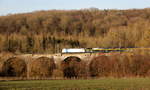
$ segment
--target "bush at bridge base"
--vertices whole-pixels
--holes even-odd
[[[0,76],[2,76],[2,68],[3,64],[1,60],[0,61]]]
[[[14,56],[14,54],[13,53],[5,52],[1,52],[0,55],[0,76],[3,76],[2,70],[3,72],[2,68],[5,61],[10,58]]]
[[[26,77],[27,73],[27,67],[26,62],[22,59],[16,57],[12,57],[14,58],[11,58],[7,60],[3,63],[2,69],[3,73],[2,71],[3,76],[4,76],[7,77],[5,76],[10,77]]]
[[[29,77],[36,77],[40,78],[51,77],[54,69],[55,69],[55,65],[54,60],[53,58],[41,57],[37,59],[32,61],[30,64],[30,68]]]
[[[131,70],[133,76],[145,77],[149,75],[148,74],[150,70],[150,57],[141,55],[133,55],[135,56],[131,56],[130,60],[131,59],[130,71]]]
[[[116,77],[127,77],[132,76],[130,68],[130,64],[131,64],[128,56],[126,55],[112,55],[114,56],[110,56],[108,57],[110,61],[109,65],[110,63],[109,67],[111,68],[109,76]]]
[[[62,60],[61,66],[64,76],[64,77],[71,78],[85,77],[87,73],[86,67],[86,63],[83,61],[81,61],[81,59],[77,57],[72,56],[67,58],[63,61]]]
[[[92,77],[96,77],[103,76],[101,77],[105,76],[108,76],[109,73],[111,68],[109,67],[110,63],[109,65],[110,61],[109,58],[106,56],[100,56],[93,58],[89,65],[90,76]]]
[[[53,78],[59,78],[60,79],[61,78],[62,80],[63,76],[63,71],[59,69],[55,69],[53,72]]]
[[[150,57],[145,55],[134,55],[130,56],[124,55],[116,55],[112,56],[102,56],[96,57],[92,59],[89,65],[89,70],[91,77],[146,77],[150,76]]]

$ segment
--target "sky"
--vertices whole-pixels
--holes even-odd
[[[91,7],[102,9],[135,9],[150,8],[150,0],[0,0],[0,15],[5,15],[9,14],[22,13],[30,12],[44,10],[58,9],[61,10],[65,9],[66,10],[78,9],[93,8]]]

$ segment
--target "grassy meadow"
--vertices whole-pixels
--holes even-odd
[[[79,80],[40,80],[22,81],[0,81],[0,90],[150,90],[150,78],[123,78],[119,79],[111,78],[100,78],[102,79],[97,79]]]

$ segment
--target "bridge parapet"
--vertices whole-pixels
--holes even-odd
[[[28,54],[18,55],[15,57],[21,57],[26,59],[30,58],[31,59],[38,59],[36,58],[44,57],[53,58],[56,63],[59,62],[60,62],[67,58],[68,57],[74,56],[80,58],[81,60],[88,61],[92,59],[94,57],[98,55],[99,54],[94,53],[96,54],[92,53],[77,53],[79,54],[75,53],[71,53],[63,54],[59,53],[57,54]]]

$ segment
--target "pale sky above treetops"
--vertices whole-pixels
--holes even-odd
[[[67,10],[78,9],[82,9],[89,8],[93,7],[101,9],[134,9],[149,8],[150,6],[150,0],[0,0],[0,15],[4,15],[18,13],[30,12],[35,11],[44,10],[59,9],[63,10],[63,9]]]

